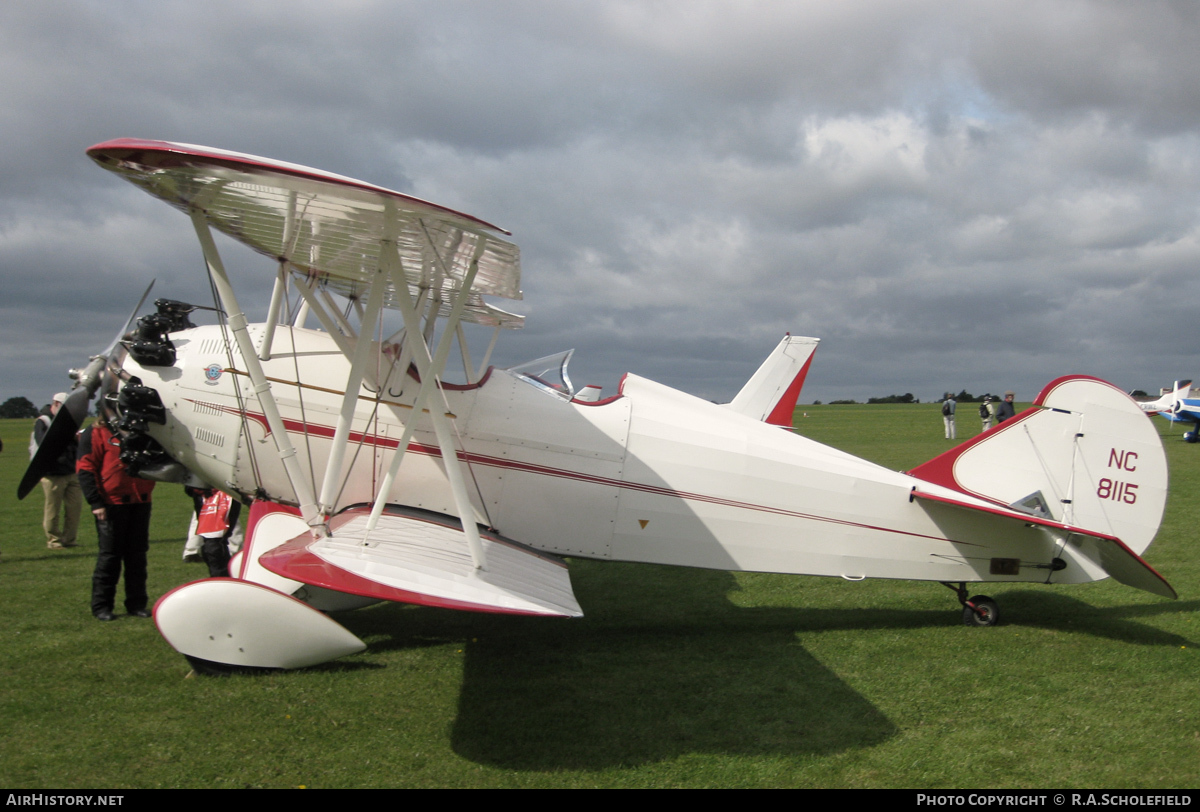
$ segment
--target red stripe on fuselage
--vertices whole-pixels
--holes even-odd
[[[609,487],[620,488],[689,501],[718,505],[783,516],[920,538],[977,546],[971,542],[951,540],[945,537],[886,527],[698,493],[681,491],[670,488],[586,474],[574,471],[461,451],[458,456],[466,463],[551,477],[562,478]],[[333,438],[335,428],[285,418],[283,422],[288,433]],[[382,448],[398,448],[398,440],[379,436],[353,432],[349,435],[351,442],[367,444]],[[269,435],[270,431],[265,415],[205,402],[229,414],[247,417],[261,424]],[[438,447],[410,441],[408,452],[433,457],[442,457]]]

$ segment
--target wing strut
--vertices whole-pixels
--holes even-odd
[[[206,220],[204,210],[193,206],[190,213],[212,280],[226,312],[229,326],[237,343],[258,400],[266,419],[286,473],[296,495],[302,516],[317,537],[325,537],[325,533],[311,487],[305,479],[264,372],[247,329],[247,320],[237,301]]]
[[[476,381],[471,361],[468,346],[466,338],[461,321],[457,325],[456,332],[465,374],[467,382],[472,382]]]
[[[336,322],[343,335],[351,339],[357,339],[357,334],[345,315],[343,315],[333,300],[331,295],[326,287],[321,287],[319,291],[328,310],[328,313]]]
[[[292,326],[302,328],[304,327],[310,308],[310,304],[308,300],[304,299],[302,294],[300,304],[292,321]],[[304,288],[304,283],[302,282],[297,285],[298,290]]]
[[[354,351],[347,340],[324,307],[315,297],[313,289],[316,285],[316,281],[311,279],[298,282],[296,286],[304,302],[299,311],[303,318],[298,317],[296,326],[303,328],[304,320],[309,312],[314,313],[325,331],[335,343],[342,354],[348,358],[353,358]]]
[[[268,311],[265,333],[259,355],[261,361],[269,361],[272,353],[273,339],[278,322],[282,301],[286,297],[287,281],[286,261],[280,260]]]
[[[420,328],[420,317],[414,304],[403,271],[401,259],[394,243],[386,241],[381,247],[381,264],[392,276],[398,304],[406,326],[406,339],[411,342],[413,358],[421,377],[421,385],[409,420],[384,478],[367,524],[367,533],[371,532],[377,524],[421,412],[439,386],[440,375],[445,366],[450,346],[470,290],[486,240],[480,239],[468,270],[454,298],[453,304],[435,354],[431,359],[428,344],[423,338]],[[459,460],[448,421],[441,409],[435,407],[428,410],[450,485],[475,567],[486,570],[486,562],[475,519],[475,511],[466,490]]]
[[[482,375],[488,368],[488,364],[500,333],[501,326],[498,324],[494,327],[491,340],[481,362],[479,369]]]
[[[355,348],[341,408],[328,460],[319,500],[320,509],[326,518],[332,513],[339,487],[342,468],[350,431],[366,367],[371,355],[372,343],[370,338],[384,300],[384,292],[387,282],[386,273],[380,267],[369,284],[368,304],[360,319],[360,337]]]

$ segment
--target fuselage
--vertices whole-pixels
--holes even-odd
[[[1171,422],[1194,424],[1200,426],[1200,399],[1181,399],[1172,411],[1162,410],[1155,413]]]
[[[1068,582],[1093,580],[1097,575],[1073,563],[1057,572],[1049,567],[1059,546],[1050,531],[911,499],[913,489],[971,500],[632,374],[615,395],[589,404],[528,377],[493,369],[475,386],[442,385],[436,406],[451,415],[477,521],[531,547],[558,555],[736,570],[949,581],[1003,580]],[[128,359],[124,368],[160,394],[168,419],[149,431],[174,458],[211,484],[239,494],[295,504],[297,500],[239,357],[215,326],[171,334],[179,356],[173,367],[143,367]],[[350,363],[325,332],[281,327],[264,370],[302,467],[318,482],[325,470]],[[414,374],[388,363],[398,355],[386,346],[372,356],[381,360],[362,387],[334,510],[371,501],[409,420],[419,384]],[[421,417],[387,502],[454,515],[455,504],[428,418]],[[1026,562],[1018,573],[998,575],[988,568],[997,556]],[[257,347],[263,330],[250,327]]]

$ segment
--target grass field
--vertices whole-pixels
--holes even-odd
[[[1179,590],[1179,601],[1167,601],[1108,581],[1084,586],[987,586],[1001,606],[1001,626],[965,628],[953,593],[938,584],[729,573],[576,561],[571,576],[586,617],[573,621],[536,620],[384,604],[337,618],[370,645],[363,654],[304,671],[222,679],[188,677],[189,668],[144,619],[97,623],[87,611],[96,535],[89,525],[78,551],[47,551],[40,530],[41,492],[20,503],[13,495],[26,461],[29,421],[1,421],[0,488],[6,506],[0,538],[0,608],[5,638],[0,659],[0,788],[329,787],[1196,787],[1200,782],[1200,568],[1193,550],[1200,479],[1200,447],[1186,445],[1161,422],[1173,477],[1166,519],[1146,558]],[[937,404],[803,407],[801,433],[899,470],[946,450]],[[190,504],[177,486],[156,491],[150,560],[150,596],[202,575],[203,568],[179,560]],[[960,440],[979,431],[966,405],[960,411]]]

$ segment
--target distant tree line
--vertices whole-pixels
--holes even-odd
[[[920,403],[920,400],[914,397],[912,393],[907,393],[903,395],[892,394],[888,396],[868,399],[866,404],[913,403]],[[830,400],[828,405],[857,405],[858,401],[851,399]],[[821,401],[814,401],[814,405],[821,405]]]
[[[0,404],[0,418],[6,419],[17,418],[36,418],[38,415],[38,408],[30,401],[24,397],[12,397]]]
[[[1001,399],[988,393],[979,396],[975,396],[965,390],[965,389],[956,395],[953,395],[954,400],[960,403],[966,403],[983,402],[985,398],[991,397],[995,400]],[[944,398],[938,400],[940,403]]]
[[[884,397],[870,398],[866,401],[867,404],[906,403],[920,403],[919,399],[915,398],[910,392],[903,395],[889,395]],[[979,403],[984,402],[985,398],[990,398],[996,401],[1002,400],[999,396],[995,396],[988,393],[976,396],[968,392],[964,389],[957,394],[952,396],[957,403]],[[830,400],[828,405],[858,405],[858,401],[851,399]],[[1134,390],[1130,395],[1134,397],[1146,397],[1147,393],[1141,390]],[[815,400],[812,405],[822,405],[821,400]],[[945,398],[939,398],[934,402],[941,403]]]

